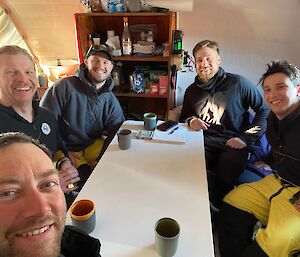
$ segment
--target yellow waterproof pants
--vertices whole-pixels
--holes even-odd
[[[90,145],[83,150],[76,152],[74,152],[72,153],[76,155],[75,167],[77,167],[77,169],[80,165],[87,164],[91,163],[96,161],[102,149],[104,142],[104,140],[100,138],[98,139],[96,139],[93,144]]]
[[[300,190],[300,187],[283,187],[279,179],[274,174],[270,174],[263,179],[259,181],[251,183],[243,184],[238,187],[227,195],[224,199],[225,202],[237,208],[254,215],[264,226],[258,230],[256,237],[256,241],[266,254],[271,257],[286,257],[291,256],[291,253],[300,249],[300,213],[289,200]],[[275,196],[270,200],[271,196]]]

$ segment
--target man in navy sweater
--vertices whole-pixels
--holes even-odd
[[[265,131],[268,110],[260,93],[254,84],[245,78],[239,75],[227,73],[220,67],[221,59],[217,42],[205,40],[200,42],[194,47],[193,52],[197,73],[194,83],[189,86],[186,90],[180,120],[187,123],[192,129],[197,130],[202,129],[204,133],[205,153],[207,169],[216,175],[216,180],[214,184],[210,178],[210,197],[213,204],[218,206],[221,202],[222,198],[233,188],[244,168],[253,144]],[[249,121],[249,107],[255,112],[255,116],[251,124]]]

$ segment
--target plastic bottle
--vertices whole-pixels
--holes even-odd
[[[123,19],[124,25],[122,37],[122,43],[123,55],[131,55],[132,53],[132,42],[129,30],[128,21],[128,17],[124,17]]]
[[[88,34],[88,47],[89,47],[94,44],[93,41],[93,35],[92,34]]]

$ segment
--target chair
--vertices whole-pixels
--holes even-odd
[[[246,183],[251,182],[257,181],[263,178],[268,175],[272,172],[271,170],[267,170],[262,168],[258,168],[254,163],[257,161],[261,160],[265,160],[269,155],[271,151],[271,147],[268,142],[265,134],[263,134],[259,140],[254,145],[245,169],[238,179],[238,184]]]

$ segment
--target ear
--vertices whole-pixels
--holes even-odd
[[[297,97],[299,97],[300,95],[300,85],[298,85],[297,88]]]
[[[222,56],[218,55],[218,64],[221,64],[221,57]]]
[[[85,58],[84,61],[85,66],[87,67],[87,58]]]

